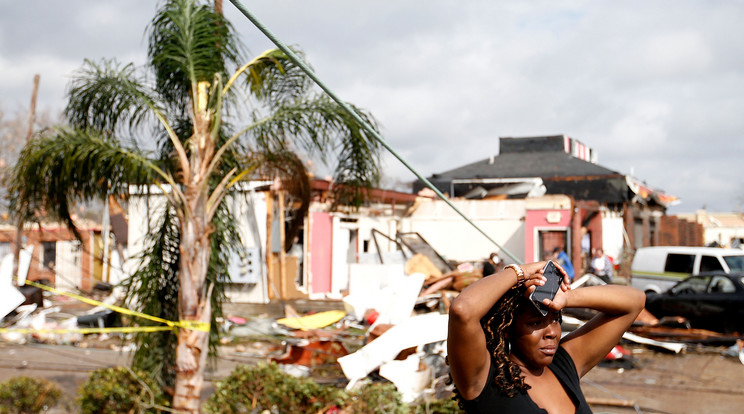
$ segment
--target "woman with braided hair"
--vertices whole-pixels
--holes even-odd
[[[571,290],[568,285],[568,276],[560,269],[565,279],[553,300],[545,299],[542,304],[549,309],[545,317],[529,300],[528,295],[547,280],[542,274],[546,261],[521,265],[510,265],[495,274],[470,285],[455,299],[450,309],[448,340],[448,357],[451,375],[462,406],[468,413],[592,413],[580,388],[579,379],[603,359],[633,322],[645,305],[645,294],[631,287],[615,285],[594,286]],[[560,324],[562,308],[593,308],[598,314],[581,327],[562,338]]]

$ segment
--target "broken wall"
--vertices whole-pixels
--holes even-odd
[[[491,252],[498,251],[496,246],[468,223],[442,200],[430,199],[418,203],[416,210],[402,220],[399,227],[401,232],[417,232],[443,257],[447,260],[479,262],[488,257]],[[525,228],[526,200],[451,200],[452,203],[496,241],[522,261],[525,256]],[[498,252],[503,259],[508,259],[505,254]]]

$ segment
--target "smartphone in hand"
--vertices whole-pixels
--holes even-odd
[[[564,278],[563,274],[558,269],[552,261],[548,261],[543,270],[543,275],[547,280],[545,284],[541,286],[536,286],[536,288],[530,295],[530,300],[541,313],[544,317],[550,309],[541,302],[545,299],[553,300]]]

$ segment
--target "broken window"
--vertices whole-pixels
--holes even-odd
[[[56,242],[42,242],[42,253],[41,264],[43,268],[50,269],[54,269],[56,262]]]

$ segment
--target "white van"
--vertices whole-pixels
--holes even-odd
[[[727,249],[708,247],[660,246],[639,248],[635,253],[631,268],[632,272],[631,285],[646,292],[663,292],[685,277],[703,272],[717,271],[732,272],[744,272],[744,250],[738,249]]]

